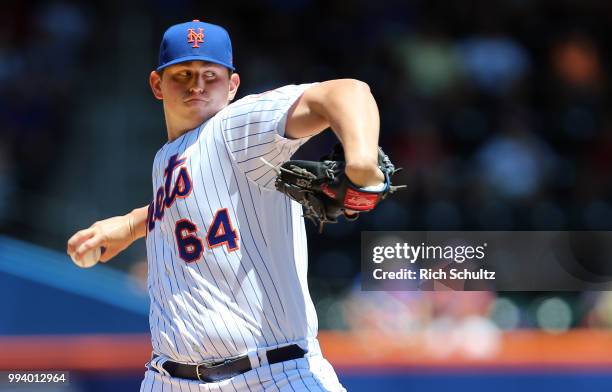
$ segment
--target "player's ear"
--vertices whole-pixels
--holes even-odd
[[[233,73],[230,77],[229,87],[228,100],[229,101],[231,102],[234,98],[237,92],[240,82],[240,78],[238,74],[237,73]]]
[[[152,92],[155,98],[159,100],[163,100],[163,95],[161,89],[161,78],[160,74],[156,71],[155,70],[150,73],[149,82]]]

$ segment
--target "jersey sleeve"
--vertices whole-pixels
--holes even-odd
[[[257,95],[250,95],[235,102],[227,107],[221,119],[221,130],[224,142],[231,158],[242,172],[251,180],[264,187],[271,188],[276,174],[274,170],[263,162],[261,157],[273,165],[277,166],[290,159],[297,149],[310,138],[291,139],[285,137],[285,128],[289,109],[312,84],[301,85],[289,85]]]

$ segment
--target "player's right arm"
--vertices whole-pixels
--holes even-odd
[[[117,216],[96,222],[88,228],[81,230],[76,233],[68,240],[67,247],[67,253],[70,255],[75,255],[76,259],[80,259],[87,251],[100,247],[104,248],[100,261],[106,262],[122,251],[130,245],[136,240],[145,236],[148,210],[148,206],[138,208],[123,216]]]

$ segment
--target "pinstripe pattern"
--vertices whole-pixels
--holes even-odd
[[[260,97],[247,97],[226,108],[198,128],[163,146],[156,156],[152,175],[155,210],[163,210],[163,217],[154,221],[154,229],[146,235],[150,274],[148,282],[151,300],[150,322],[154,350],[174,360],[190,363],[239,355],[259,347],[267,347],[309,337],[304,329],[294,327],[287,309],[286,292],[279,289],[277,282],[285,280],[284,270],[295,271],[294,263],[307,259],[305,253],[295,260],[292,246],[286,247],[289,252],[281,258],[271,252],[270,239],[288,243],[292,240],[276,233],[274,225],[265,215],[286,204],[284,195],[260,191],[261,180],[269,181],[267,165],[262,167],[257,157],[263,155],[276,164],[287,159],[305,141],[284,139],[284,117],[291,105],[308,86],[288,86]],[[183,159],[192,184],[191,194],[185,199],[177,199],[162,208],[155,201],[158,189],[162,188],[167,199],[175,184],[179,169],[171,170],[170,189],[165,189],[164,173],[172,156],[179,161]],[[227,246],[207,247],[206,237],[216,213],[225,208],[238,237],[239,249],[230,252]],[[197,226],[196,234],[203,244],[202,256],[193,263],[180,258],[175,229],[176,222],[185,218]],[[312,305],[307,291],[295,293],[303,304]],[[312,316],[307,306],[302,306],[300,321]],[[292,224],[303,225],[300,218],[285,216]]]
[[[150,321],[153,348],[156,353],[178,362],[195,363],[240,355],[263,348],[312,339],[316,336],[317,320],[306,282],[307,259],[306,238],[300,206],[272,188],[275,173],[258,158],[262,157],[276,165],[286,161],[306,140],[290,140],[283,137],[287,111],[309,85],[284,87],[262,95],[246,97],[227,107],[199,127],[164,145],[156,155],[152,172],[153,187],[152,224],[146,238],[149,271],[148,284],[151,302]],[[205,384],[163,376],[157,372],[147,371],[141,387],[141,391],[313,391],[328,390],[311,374],[309,362],[304,359],[259,368],[219,383]],[[331,366],[324,376],[336,378]]]

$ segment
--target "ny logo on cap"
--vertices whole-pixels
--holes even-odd
[[[193,28],[189,28],[188,30],[188,34],[187,39],[188,37],[188,43],[193,43],[192,47],[194,48],[198,48],[199,47],[198,43],[203,43],[204,34],[203,33],[203,28],[198,28],[198,32],[197,34]]]

